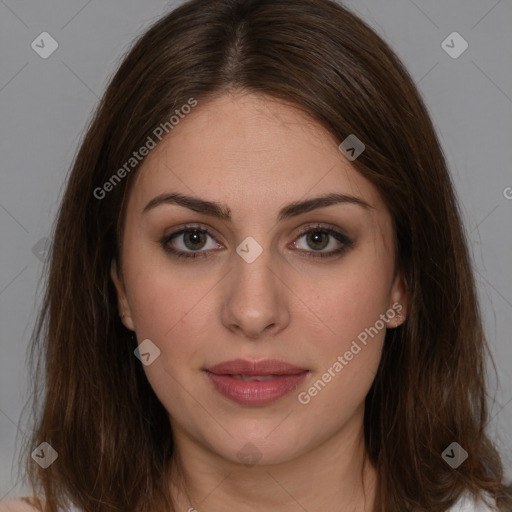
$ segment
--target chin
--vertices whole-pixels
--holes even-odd
[[[223,458],[237,464],[241,463],[250,467],[256,465],[274,465],[288,462],[308,451],[312,448],[312,441],[307,438],[304,428],[298,428],[290,431],[290,425],[285,425],[287,420],[285,415],[271,420],[257,422],[253,420],[249,422],[231,423],[225,429],[234,436],[222,435],[222,439],[203,439],[213,451]]]

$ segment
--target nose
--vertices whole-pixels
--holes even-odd
[[[226,328],[244,338],[255,340],[261,340],[270,336],[274,336],[288,325],[290,318],[290,313],[287,301],[290,293],[275,261],[273,261],[269,250],[265,250],[252,262],[247,261],[237,253],[233,253],[233,262],[229,275],[223,284],[222,323]]]

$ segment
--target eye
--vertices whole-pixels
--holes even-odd
[[[214,250],[224,247],[216,242],[209,230],[198,226],[188,225],[164,237],[159,241],[165,251],[174,257],[181,258],[209,258]],[[298,237],[288,246],[296,249],[308,257],[333,257],[339,255],[347,249],[353,246],[353,241],[343,233],[330,227],[315,225],[304,228]],[[312,250],[300,246],[298,240],[304,238],[307,246]],[[328,251],[324,251],[328,246],[339,246]],[[208,248],[208,238],[214,240]]]
[[[308,226],[303,229],[297,240],[304,238],[307,246],[313,250],[304,249],[299,247],[299,242],[295,241],[290,245],[306,253],[308,257],[333,257],[339,255],[349,248],[353,246],[352,240],[343,233],[332,228],[320,225]],[[330,246],[332,250],[326,251],[323,250]],[[337,249],[331,247],[339,246]]]
[[[207,247],[207,237],[214,238],[207,229],[194,226],[186,226],[181,229],[170,234],[161,239],[160,242],[165,251],[178,258],[188,258],[209,257],[209,253],[200,250],[203,249],[212,249],[212,246]],[[220,244],[214,243],[213,248],[220,246]],[[173,242],[176,238],[177,242]]]

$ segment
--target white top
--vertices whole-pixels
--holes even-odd
[[[461,497],[447,512],[495,512],[499,509],[493,508],[489,505],[494,502],[487,493],[483,493],[486,501],[481,499],[477,502],[474,501],[470,493],[466,491]]]
[[[486,502],[481,499],[476,504],[472,498],[468,491],[460,497],[461,498],[446,512],[496,512],[498,509],[490,507]],[[19,498],[6,501],[0,503],[0,512],[34,512],[34,508]],[[488,495],[484,493],[485,496],[488,503],[493,502]]]

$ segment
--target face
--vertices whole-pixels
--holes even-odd
[[[122,269],[113,262],[112,273],[125,326],[133,330],[149,364],[143,366],[150,384],[168,412],[174,434],[182,435],[215,455],[236,463],[258,458],[260,464],[285,462],[318,447],[355,423],[361,428],[365,397],[377,371],[386,329],[396,327],[405,317],[406,302],[400,274],[395,274],[394,237],[391,218],[375,187],[355,170],[328,132],[295,109],[267,97],[251,95],[226,95],[205,103],[199,103],[148,156],[138,173],[128,201],[122,250]],[[312,200],[331,195],[331,201],[316,202]]]

